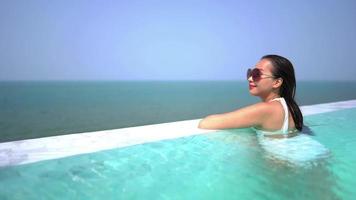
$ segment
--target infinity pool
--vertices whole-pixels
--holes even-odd
[[[352,108],[320,114],[305,116],[305,122],[314,135],[303,135],[316,144],[315,151],[324,149],[325,153],[315,155],[315,159],[307,157],[314,154],[313,147],[308,143],[301,143],[296,151],[305,159],[288,162],[273,154],[251,129],[235,129],[213,132],[205,134],[142,144],[120,148],[21,165],[4,167],[0,168],[0,199],[135,199],[287,199],[351,199],[356,196],[355,186],[356,182],[356,108]]]

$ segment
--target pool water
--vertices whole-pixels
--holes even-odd
[[[356,194],[354,187],[356,183],[356,109],[346,109],[333,112],[307,116],[303,119],[314,135],[304,135],[310,143],[300,143],[300,150],[303,159],[295,159],[291,161],[284,157],[270,155],[276,150],[269,151],[268,146],[250,129],[234,129],[219,131],[203,135],[192,136],[171,140],[150,143],[86,154],[22,165],[0,168],[0,199],[176,199],[324,199],[352,199]],[[315,151],[324,153],[313,153],[314,146],[309,144],[315,144]]]

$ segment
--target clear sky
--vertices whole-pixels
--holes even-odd
[[[297,80],[356,80],[356,0],[327,0],[319,1],[302,0],[296,1],[274,0],[265,1],[253,0],[240,1],[218,0],[214,1],[204,0],[181,0],[177,1],[163,0],[96,0],[1,0],[0,5],[0,80],[244,80],[247,68],[254,65],[264,54],[278,54],[289,58],[294,65]]]

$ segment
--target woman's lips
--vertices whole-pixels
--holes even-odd
[[[257,86],[249,85],[249,89],[255,88]]]

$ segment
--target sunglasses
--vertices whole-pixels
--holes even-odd
[[[247,71],[247,79],[252,76],[253,81],[256,81],[257,82],[264,78],[273,78],[276,76],[266,75],[268,74],[263,74],[260,69],[256,68],[251,69],[250,67]],[[262,75],[264,75],[267,77],[262,77]]]

